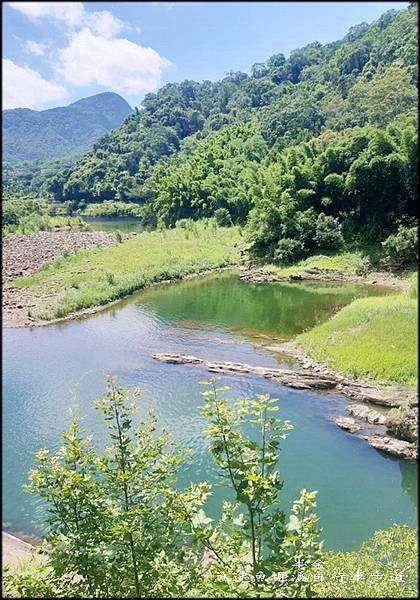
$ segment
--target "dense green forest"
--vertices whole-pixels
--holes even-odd
[[[252,67],[252,73],[231,72],[223,80],[167,84],[155,94],[148,94],[139,109],[129,116],[120,128],[101,137],[92,150],[71,167],[59,170],[35,181],[37,188],[75,210],[92,203],[114,201],[139,204],[146,224],[173,226],[177,219],[219,216],[223,221],[246,225],[245,234],[251,251],[285,262],[301,258],[317,249],[337,249],[344,241],[358,239],[381,240],[399,226],[408,226],[415,215],[417,198],[417,6],[413,3],[408,9],[387,12],[371,25],[364,23],[352,27],[342,40],[324,45],[315,42],[293,52],[286,58],[280,53]]]

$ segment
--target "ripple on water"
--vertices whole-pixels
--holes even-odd
[[[37,329],[6,329],[3,333],[3,442],[4,446],[3,491],[4,518],[14,530],[42,534],[42,504],[20,491],[36,450],[43,446],[56,447],[68,420],[70,404],[78,403],[86,428],[101,438],[104,429],[90,402],[104,391],[103,372],[117,374],[122,385],[142,388],[142,396],[138,399],[139,417],[153,409],[161,424],[171,431],[177,444],[191,448],[191,454],[182,470],[179,485],[204,480],[216,481],[216,470],[207,450],[206,423],[199,413],[204,401],[199,380],[211,376],[203,368],[189,365],[169,365],[155,361],[150,357],[157,352],[178,352],[207,358],[270,366],[278,364],[279,357],[255,344],[257,339],[267,346],[271,339],[286,339],[349,302],[357,291],[315,290],[302,286],[246,285],[230,274],[150,289],[89,318]],[[231,387],[230,395],[235,398],[266,392],[279,399],[281,416],[292,421],[295,428],[284,443],[280,458],[279,469],[286,482],[281,498],[287,508],[302,487],[319,490],[318,509],[328,547],[346,549],[355,547],[376,529],[387,527],[394,522],[416,523],[417,490],[417,472],[414,464],[390,458],[341,430],[328,420],[328,415],[343,413],[345,400],[337,395],[325,395],[289,389],[254,375],[226,375],[220,380]],[[208,511],[216,515],[221,501],[226,495],[226,489],[217,485]]]

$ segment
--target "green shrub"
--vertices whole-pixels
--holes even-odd
[[[194,222],[192,219],[189,219],[183,218],[176,221],[175,226],[184,229],[191,231],[193,230]]]
[[[290,264],[299,260],[303,258],[306,254],[304,244],[300,240],[289,238],[283,238],[278,242],[274,252],[274,259],[282,264]]]
[[[323,213],[320,213],[317,218],[316,222],[314,240],[318,247],[327,250],[338,250],[344,243],[344,239],[341,230],[341,226],[338,219],[331,216],[327,216]]]
[[[151,415],[137,427],[133,426],[134,399],[139,395],[138,389],[130,393],[115,385],[115,378],[107,377],[107,391],[94,404],[105,420],[109,443],[103,451],[86,435],[77,418],[73,416],[58,452],[54,457],[44,448],[37,453],[37,467],[30,472],[26,491],[42,498],[48,505],[48,531],[43,548],[48,558],[47,564],[13,573],[7,572],[4,581],[6,592],[17,591],[21,597],[176,597],[229,597],[233,590],[238,597],[307,597],[312,595],[311,584],[298,578],[300,564],[311,564],[320,558],[322,547],[318,540],[317,517],[314,513],[316,492],[301,491],[300,496],[293,504],[288,518],[279,505],[283,483],[277,469],[280,442],[293,427],[276,416],[278,401],[260,393],[253,399],[242,399],[233,404],[220,395],[230,388],[216,388],[215,382],[201,382],[208,385],[202,414],[208,419],[209,448],[223,481],[228,483],[233,499],[222,503],[219,519],[213,520],[205,513],[205,503],[212,494],[210,485],[205,482],[190,485],[184,491],[177,488],[175,478],[186,453],[175,447],[167,432],[158,433],[156,419]],[[276,572],[286,573],[287,577],[284,581],[273,577]]]
[[[226,208],[217,208],[214,213],[214,217],[218,226],[223,227],[227,227],[232,225],[232,221],[231,216],[229,212]]]
[[[44,564],[35,556],[30,560],[22,562],[17,569],[13,569],[8,565],[3,566],[3,586],[7,595],[4,597],[21,598],[59,598],[65,596],[65,586],[60,584],[60,580],[55,574],[53,569],[49,566]]]
[[[368,256],[359,256],[354,262],[354,267],[356,275],[362,276],[366,276],[371,266],[371,262]]]
[[[383,531],[378,531],[357,550],[352,552],[330,552],[323,555],[323,580],[314,585],[315,594],[322,598],[415,598],[418,594],[418,584],[417,561],[418,551],[417,532],[405,525],[393,525],[390,529]]]
[[[393,262],[397,267],[407,266],[416,263],[418,259],[418,232],[416,226],[409,227],[401,225],[398,228],[397,233],[389,236],[382,244],[384,250],[385,256]]]
[[[25,217],[29,218],[36,216],[40,216],[48,214],[49,206],[47,202],[34,198],[17,198],[3,201],[2,205],[2,225],[18,225],[21,220]]]

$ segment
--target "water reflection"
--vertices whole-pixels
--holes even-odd
[[[122,217],[118,218],[96,217],[92,217],[84,216],[83,219],[89,226],[90,230],[97,231],[113,232],[118,231],[123,233],[136,232],[141,232],[145,229],[142,224],[141,220],[127,217],[127,218]]]
[[[418,467],[417,462],[413,461],[399,461],[399,466],[401,474],[401,488],[410,499],[413,505],[417,508],[418,504]]]
[[[151,311],[165,317],[171,323],[189,323],[196,328],[197,324],[224,326],[233,331],[240,331],[255,339],[267,333],[271,337],[287,339],[324,321],[355,298],[389,293],[389,289],[376,286],[346,285],[341,286],[333,285],[290,284],[286,283],[270,284],[251,284],[241,281],[237,274],[226,273],[204,278],[198,278],[166,286],[148,289],[133,297],[134,304],[141,310]]]
[[[42,531],[42,507],[20,490],[39,447],[56,448],[69,418],[69,406],[75,402],[69,390],[76,390],[86,429],[103,440],[103,428],[91,406],[92,400],[104,391],[103,372],[109,371],[119,376],[121,384],[129,388],[140,386],[144,392],[138,402],[140,417],[147,409],[155,412],[160,424],[170,430],[178,444],[192,448],[191,460],[181,474],[180,486],[192,481],[215,480],[216,476],[205,438],[205,422],[200,414],[202,388],[197,382],[209,375],[204,369],[190,365],[168,365],[152,360],[155,352],[177,352],[221,360],[230,360],[264,366],[278,366],[280,357],[262,348],[274,339],[283,339],[328,316],[354,297],[380,291],[352,286],[324,287],[277,285],[249,285],[240,281],[236,275],[224,274],[150,289],[91,317],[41,328],[3,330],[3,516],[12,529],[35,533]],[[390,459],[335,426],[327,417],[343,412],[345,400],[338,395],[325,395],[289,389],[254,375],[236,376],[223,376],[223,382],[232,387],[231,397],[266,392],[279,399],[281,416],[292,421],[295,427],[281,452],[280,472],[286,483],[282,500],[287,508],[302,487],[319,490],[318,509],[328,548],[354,548],[377,529],[386,528],[394,522],[416,523],[415,495],[416,469],[412,463]],[[213,509],[224,495],[224,488],[217,488]]]

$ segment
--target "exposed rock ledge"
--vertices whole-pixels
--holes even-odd
[[[354,274],[342,269],[311,267],[304,268],[298,273],[286,276],[279,276],[273,272],[267,271],[260,267],[251,265],[248,263],[243,263],[240,267],[240,278],[245,281],[252,283],[292,282],[309,281],[350,283],[365,284],[388,286],[403,289],[407,289],[408,283],[396,277],[392,273],[385,271],[370,271],[367,277]]]
[[[247,364],[222,361],[210,361],[191,356],[178,354],[164,353],[158,353],[153,355],[153,359],[172,364],[193,364],[205,366],[209,372],[218,373],[253,373],[258,374],[266,378],[273,379],[285,385],[298,389],[320,389],[325,390],[336,388],[336,381],[329,377],[314,373],[305,373],[284,369],[255,366]]]
[[[382,390],[370,384],[352,381],[331,372],[326,373],[307,368],[297,371],[286,369],[265,367],[226,361],[212,361],[186,355],[169,353],[158,353],[153,355],[154,359],[171,364],[192,364],[205,366],[208,371],[214,373],[254,373],[282,384],[297,389],[312,389],[339,392],[360,402],[364,402],[380,404],[385,407],[399,407],[409,402],[414,405],[417,401],[411,389],[398,386]],[[376,430],[369,435],[359,435],[374,447],[404,458],[412,459],[417,457],[417,444],[408,442],[386,435],[386,416],[378,411],[360,404],[351,404],[347,411],[356,418],[346,417],[337,417],[333,419],[338,426],[351,432],[363,431],[367,427],[362,425],[363,421],[376,426]]]
[[[386,425],[387,418],[385,414],[371,408],[365,405],[355,403],[346,408],[350,415],[358,419],[364,420],[368,423],[374,425]]]
[[[365,279],[359,276],[352,274],[340,269],[330,268],[323,268],[313,267],[302,269],[301,272],[287,276],[279,276],[272,272],[259,268],[251,268],[246,265],[241,267],[241,279],[250,282],[259,283],[289,281],[310,281],[333,282],[366,283]]]
[[[373,434],[375,435],[368,435],[362,436],[371,446],[377,449],[391,454],[395,456],[410,459],[417,459],[418,453],[416,445],[412,443],[389,436],[382,436]]]
[[[336,390],[353,400],[358,402],[374,404],[388,408],[398,408],[406,405],[413,407],[418,405],[418,398],[415,389],[405,386],[381,384],[375,385],[366,381],[358,381],[347,378],[326,365],[318,362],[313,359],[300,347],[293,340],[279,344],[274,344],[264,347],[268,350],[290,356],[297,360],[304,372],[308,371],[326,375],[331,378],[336,382]]]
[[[353,418],[349,417],[338,416],[334,416],[331,420],[335,422],[337,426],[346,431],[353,433],[361,430],[362,426]]]

